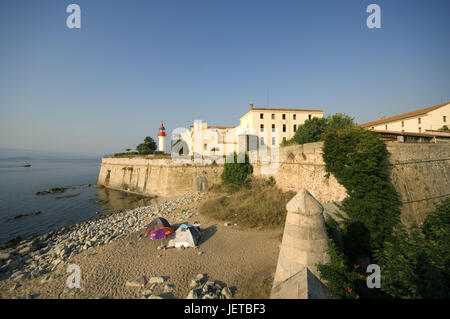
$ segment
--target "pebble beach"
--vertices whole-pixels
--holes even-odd
[[[159,199],[150,205],[103,216],[77,224],[69,228],[49,233],[5,247],[0,252],[0,298],[143,298],[147,299],[170,298],[213,299],[246,298],[268,298],[277,261],[282,229],[259,231],[208,219],[198,213],[198,205],[208,195],[204,193],[192,193],[179,198]],[[154,241],[141,237],[146,225],[158,217],[165,217],[173,226],[200,221],[202,235],[197,248],[165,248],[168,239]],[[71,263],[81,268],[81,288],[67,288],[67,267]]]

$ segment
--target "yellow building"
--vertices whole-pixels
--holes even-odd
[[[240,134],[246,133],[258,135],[260,138],[260,145],[262,141],[269,146],[274,145],[278,145],[284,140],[288,140],[292,138],[300,125],[302,125],[307,119],[311,119],[315,117],[322,118],[324,115],[324,111],[316,109],[273,108],[254,108],[252,103],[250,105],[250,110],[242,116],[240,118],[240,124],[237,128]],[[276,131],[278,135],[276,140],[274,134]]]
[[[361,127],[377,131],[390,131],[408,133],[426,133],[440,130],[445,125],[449,126],[450,116],[450,102],[446,102],[446,103],[424,108],[394,116],[380,119],[380,120],[369,122],[361,125]]]

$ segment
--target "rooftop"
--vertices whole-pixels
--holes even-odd
[[[420,115],[425,114],[429,112],[437,109],[441,107],[445,106],[450,103],[450,102],[446,102],[446,103],[441,104],[424,108],[409,112],[400,114],[395,116],[388,117],[378,120],[362,124],[360,126],[364,128],[378,125],[391,122],[400,120]]]
[[[250,104],[250,110],[240,117],[241,118],[243,117],[251,111],[278,111],[297,112],[311,112],[326,113],[322,110],[318,109],[296,108],[279,107],[261,108],[257,108],[253,107],[253,104]]]

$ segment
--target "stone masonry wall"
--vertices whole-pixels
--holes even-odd
[[[391,154],[391,179],[402,201],[402,220],[406,223],[414,222],[419,223],[423,221],[424,216],[446,197],[450,195],[450,144],[433,144],[393,143],[388,145],[388,149]],[[221,182],[220,176],[223,170],[223,165],[191,164],[176,164],[169,158],[158,159],[141,157],[122,158],[104,157],[102,163],[98,183],[110,188],[147,195],[176,196],[192,191],[203,190],[213,185]],[[254,175],[267,177],[273,176],[278,186],[285,191],[290,190],[297,192],[305,188],[321,203],[341,201],[347,196],[345,188],[339,184],[333,175],[326,177],[325,164],[322,156],[323,142],[319,142],[280,148],[279,160],[274,164],[279,167],[276,172],[269,175],[262,174],[267,166],[260,163],[254,165]]]
[[[180,196],[189,192],[206,190],[211,185],[220,183],[220,175],[224,167],[209,165],[174,164],[170,158],[154,159],[142,157],[122,158],[106,157],[102,159],[102,163],[97,183],[109,188],[146,195],[156,195],[165,197],[172,196]]]

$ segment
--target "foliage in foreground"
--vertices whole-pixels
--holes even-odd
[[[386,242],[384,248],[376,252],[375,257],[381,268],[382,290],[395,298],[423,298],[427,299],[436,298],[450,298],[450,214],[450,198],[446,198],[433,212],[429,213],[421,229],[414,225],[409,229],[398,227],[395,231],[390,241]]]
[[[296,194],[293,192],[284,192],[275,185],[273,180],[254,177],[248,180],[248,186],[236,188],[232,185],[224,185],[220,187],[216,195],[212,198],[204,202],[200,207],[200,213],[206,216],[219,220],[235,223],[241,226],[253,228],[262,228],[284,226],[286,215],[286,204]],[[225,195],[223,192],[225,187]]]

